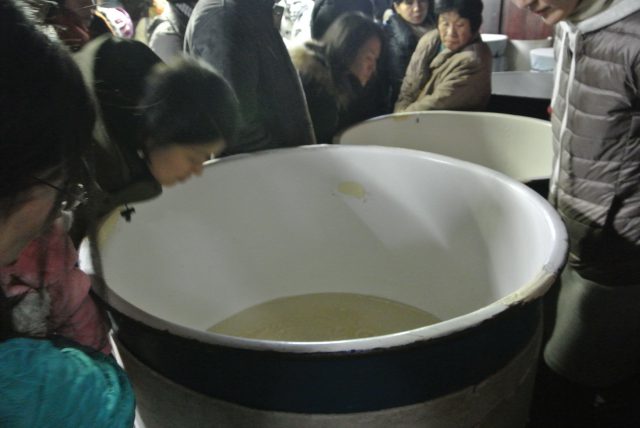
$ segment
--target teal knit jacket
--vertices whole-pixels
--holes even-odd
[[[113,358],[97,352],[87,352],[66,342],[20,338],[0,342],[0,426],[8,428],[61,427],[121,428],[133,426],[135,403],[133,391],[126,375]]]

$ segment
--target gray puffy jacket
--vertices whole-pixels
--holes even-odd
[[[555,54],[557,59],[556,74],[552,104],[552,122],[555,156],[550,198],[565,220],[571,239],[571,262],[589,279],[613,285],[640,283],[640,182],[640,2],[636,0],[615,0],[608,8],[594,16],[575,24],[563,21],[556,28]]]

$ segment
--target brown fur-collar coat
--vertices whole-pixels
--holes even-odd
[[[343,80],[337,82],[333,75],[329,64],[324,54],[322,44],[312,41],[290,50],[292,61],[300,76],[316,137],[317,143],[331,143],[334,135],[346,125],[349,108],[352,103],[358,96],[360,89],[350,76],[345,76]]]

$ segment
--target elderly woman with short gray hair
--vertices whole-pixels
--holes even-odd
[[[437,110],[481,110],[487,107],[491,92],[492,55],[489,48],[481,39],[479,29],[482,22],[483,5],[481,0],[435,0],[435,12],[437,16],[437,29],[429,32],[421,38],[408,66],[395,107],[394,112]]]

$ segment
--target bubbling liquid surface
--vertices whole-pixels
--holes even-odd
[[[232,336],[265,340],[307,342],[346,340],[391,334],[426,326],[440,322],[434,315],[418,308],[388,299],[366,295],[350,293],[316,293],[280,298],[265,302],[241,311],[207,329],[208,331]]]

